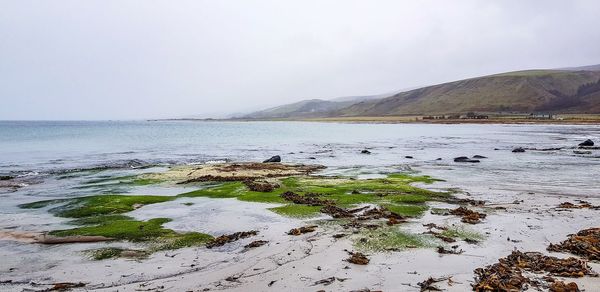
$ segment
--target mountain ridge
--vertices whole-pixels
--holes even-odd
[[[305,100],[252,113],[241,117],[249,119],[284,119],[373,116],[433,115],[456,114],[471,112],[500,113],[504,112],[523,113],[539,112],[558,113],[576,113],[595,114],[600,113],[600,65],[556,69],[526,70],[501,73],[448,82],[395,93],[349,98],[342,98],[326,100],[320,99]]]

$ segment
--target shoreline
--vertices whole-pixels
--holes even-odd
[[[439,119],[425,120],[421,118],[413,117],[405,117],[400,116],[396,117],[350,117],[320,118],[284,119],[191,119],[184,118],[180,119],[151,119],[146,121],[152,122],[169,121],[209,122],[312,122],[362,124],[446,124],[450,125],[455,124],[501,124],[512,125],[510,124],[523,125],[600,125],[600,117],[589,118],[585,119],[567,119],[557,120],[510,118],[471,119]]]

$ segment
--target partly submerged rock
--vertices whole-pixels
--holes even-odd
[[[473,159],[472,159],[466,156],[462,156],[454,158],[454,162],[467,163],[479,163],[480,161],[481,160]]]
[[[275,155],[268,159],[263,161],[263,163],[274,163],[281,162],[281,157],[279,155]]]
[[[371,154],[371,152],[369,150],[365,149],[361,151],[361,154]]]
[[[478,159],[483,159],[488,158],[486,156],[478,155],[474,155],[473,158]]]
[[[521,153],[525,152],[525,149],[521,147],[516,147],[518,148],[515,148],[511,151],[514,153]]]
[[[583,142],[577,145],[580,146],[594,146],[594,142],[590,139],[588,139]]]

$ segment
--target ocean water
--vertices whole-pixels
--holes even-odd
[[[600,125],[493,125],[389,124],[370,124],[291,122],[200,122],[192,121],[86,122],[22,122],[0,121],[0,174],[8,175],[57,174],[80,169],[102,168],[126,170],[151,165],[167,165],[185,163],[202,163],[215,160],[260,161],[274,155],[281,155],[285,162],[324,164],[332,169],[328,171],[367,172],[372,168],[374,172],[401,167],[439,174],[446,178],[481,181],[496,185],[523,185],[559,193],[599,195],[600,151],[594,151],[590,154],[575,154],[573,147],[588,137],[600,143]],[[452,161],[455,156],[470,156],[478,154],[488,157],[477,164],[459,164]],[[513,147],[540,148],[564,148],[558,151],[528,151],[524,153],[511,153]],[[370,149],[371,155],[360,154],[361,149]]]

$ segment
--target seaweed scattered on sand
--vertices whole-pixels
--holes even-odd
[[[286,234],[296,236],[307,233],[313,232],[316,230],[317,226],[316,225],[312,225],[310,226],[305,226],[297,228],[294,228],[287,232],[289,233]]]
[[[600,260],[600,228],[589,228],[578,232],[577,234],[572,234],[568,236],[568,239],[558,244],[550,244],[547,249],[548,251],[561,252],[568,252],[580,256],[589,260],[598,261]]]
[[[275,183],[267,182],[269,181],[251,180],[244,180],[243,182],[249,190],[259,192],[271,192],[279,187],[279,185]]]
[[[222,246],[228,243],[236,241],[245,238],[257,235],[259,231],[253,230],[249,231],[241,232],[236,232],[232,234],[223,235],[215,238],[206,244],[206,247],[210,249],[211,248]]]
[[[449,211],[450,214],[453,215],[461,216],[462,217],[461,221],[465,223],[471,224],[475,224],[480,223],[482,219],[486,218],[486,214],[477,212],[462,206],[457,208]]]
[[[565,209],[582,209],[586,208],[589,209],[600,210],[600,206],[597,206],[593,205],[586,201],[582,201],[580,200],[577,202],[580,204],[576,204],[569,202],[564,202],[559,204],[558,208]]]
[[[367,256],[362,253],[358,252],[349,252],[347,253],[351,256],[345,260],[348,261],[348,262],[359,265],[367,265],[370,261],[367,257]]]
[[[256,240],[244,246],[244,248],[248,249],[250,248],[254,248],[262,246],[268,243],[268,241],[262,240]]]
[[[599,275],[588,267],[587,262],[573,257],[564,259],[547,256],[537,252],[528,252],[514,251],[505,258],[500,258],[498,263],[482,268],[475,269],[475,282],[472,286],[474,291],[520,291],[525,289],[529,285],[536,286],[547,285],[538,280],[526,277],[522,272],[545,273],[555,276],[566,277],[576,277],[591,276],[596,277]],[[546,281],[553,279],[550,277],[545,277]]]
[[[320,206],[331,205],[335,203],[330,200],[324,199],[320,199],[318,194],[309,193],[302,195],[289,191],[287,191],[280,195],[284,200],[290,201],[296,204],[299,204],[313,206]]]
[[[451,277],[445,277],[437,278],[429,277],[429,278],[422,282],[417,283],[417,284],[420,288],[420,292],[427,291],[443,291],[443,289],[437,287],[435,284],[444,281],[451,281]]]

